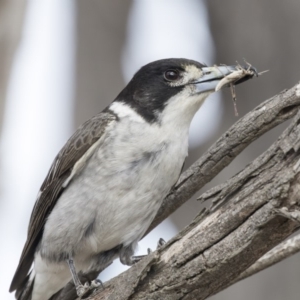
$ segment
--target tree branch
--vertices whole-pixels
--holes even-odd
[[[228,131],[221,136],[217,142],[213,144],[207,152],[202,156],[187,170],[182,174],[176,186],[164,201],[156,217],[150,226],[148,232],[149,232],[169,216],[194,195],[199,190],[210,181],[227,166],[232,162],[235,157],[243,151],[246,147],[265,133],[278,125],[291,118],[296,114],[300,106],[300,85],[297,85],[292,88],[284,91],[262,103],[235,123]]]
[[[267,253],[255,262],[252,266],[242,273],[239,276],[236,281],[239,281],[251,276],[287,258],[300,251],[300,234],[299,234],[281,243]]]
[[[272,146],[242,171],[225,183],[205,193],[200,199],[212,199],[214,202],[209,215],[207,210],[199,214],[194,221],[161,249],[153,253],[131,268],[105,284],[105,288],[89,299],[95,300],[112,299],[126,300],[131,299],[204,299],[222,290],[241,278],[238,277],[266,253],[293,233],[299,226],[299,221],[293,216],[299,213],[300,199],[300,162],[300,112],[293,121]],[[300,104],[300,87],[297,86],[266,101],[240,120],[211,147],[209,151],[181,176],[179,183],[164,202],[165,212],[161,210],[151,227],[152,228],[166,217],[219,172],[250,143],[265,132],[296,114]]]

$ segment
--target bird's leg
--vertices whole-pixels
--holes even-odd
[[[83,285],[80,280],[77,273],[75,268],[73,259],[72,258],[68,258],[67,261],[69,267],[74,283],[78,297],[80,297],[80,298],[84,295],[89,291],[100,286],[101,285],[103,286],[101,281],[97,279],[92,281],[90,285],[87,281],[84,285]]]

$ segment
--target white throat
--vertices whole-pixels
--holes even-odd
[[[193,95],[190,95],[190,91],[186,89],[180,93],[171,98],[168,102],[164,110],[160,115],[159,119],[161,126],[170,126],[177,130],[183,127],[189,129],[190,124],[194,116],[204,102],[207,97],[212,93],[210,92]]]

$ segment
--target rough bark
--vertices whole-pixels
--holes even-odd
[[[243,151],[246,147],[265,133],[276,126],[293,117],[297,112],[300,106],[300,98],[299,85],[292,88],[284,91],[277,95],[265,101],[258,106],[238,121],[213,144],[208,151],[195,162],[187,171],[183,173],[174,189],[164,201],[156,217],[149,228],[148,233],[176,210],[206,184],[210,181],[227,166],[234,160],[237,155]]]
[[[265,269],[295,254],[300,251],[300,234],[297,234],[297,235],[281,243],[271,250],[258,260],[250,267],[237,278],[237,281],[244,279]]]
[[[224,289],[237,280],[239,276],[267,252],[277,245],[294,232],[299,226],[299,220],[294,217],[299,212],[300,168],[300,114],[299,110],[300,100],[299,85],[264,102],[240,120],[215,143],[206,154],[181,176],[179,183],[165,201],[163,207],[151,228],[158,224],[226,166],[249,144],[264,133],[283,121],[295,116],[292,122],[272,146],[242,171],[225,183],[203,194],[200,200],[214,200],[211,209],[203,211],[181,232],[162,248],[156,251],[125,272],[105,283],[105,290],[101,289],[89,298],[94,300],[115,299],[121,300],[134,299],[204,299]]]

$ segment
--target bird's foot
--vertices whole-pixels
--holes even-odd
[[[147,250],[147,255],[132,256],[131,259],[133,264],[137,263],[138,262],[142,259],[147,256],[153,252],[149,247]],[[161,248],[162,246],[166,244],[165,240],[161,238],[158,241],[157,245],[156,250]]]
[[[148,248],[148,253],[147,255],[143,255],[133,256],[131,257],[131,261],[132,265],[137,263],[144,258],[150,254],[152,252],[149,252],[149,250],[152,251],[149,249]]]
[[[102,283],[99,279],[98,279],[91,281],[90,285],[87,281],[84,285],[81,284],[77,286],[76,287],[76,291],[79,298],[81,298],[89,292],[95,290],[93,289],[97,289],[100,286],[104,287]]]
[[[73,258],[66,259],[69,266],[70,271],[72,275],[77,294],[80,299],[85,295],[89,295],[96,289],[101,285],[104,290],[104,287],[102,283],[99,279],[94,279],[96,280],[91,281],[91,283],[87,282],[83,285],[80,280],[76,271],[74,263]]]
[[[162,238],[161,237],[158,241],[156,250],[157,249],[159,249],[166,244],[166,241]]]
[[[84,285],[81,284],[76,286],[77,297],[78,296],[80,298],[86,294],[90,289],[90,285],[87,281]]]

